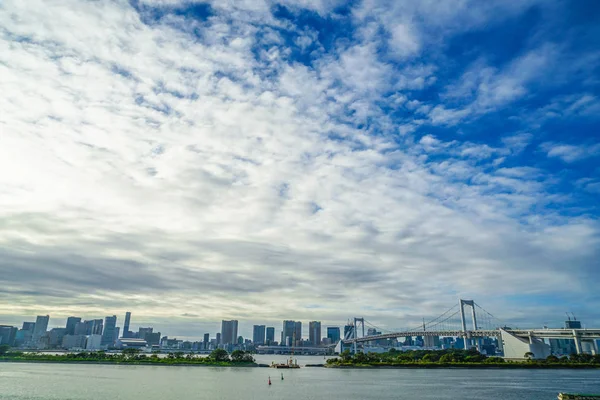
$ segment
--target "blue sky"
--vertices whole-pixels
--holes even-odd
[[[7,1],[0,3],[0,276],[1,317],[9,322],[47,311],[58,321],[71,314],[100,315],[132,311],[143,322],[172,327],[180,336],[217,326],[221,317],[267,323],[285,318],[320,319],[331,325],[362,315],[381,326],[399,327],[443,311],[460,298],[471,298],[508,322],[559,325],[566,310],[599,325],[597,285],[600,281],[600,131],[600,5],[593,1],[432,1],[234,0],[198,2],[189,0]]]

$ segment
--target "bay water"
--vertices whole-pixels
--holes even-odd
[[[600,393],[600,370],[531,370],[445,369],[335,369],[306,367],[295,370],[278,370],[267,368],[194,367],[72,364],[0,363],[0,399],[23,400],[92,399],[137,400],[200,399],[204,400],[281,399],[307,400],[328,399],[360,400],[381,399],[449,399],[548,400],[555,399],[559,391]],[[321,357],[298,357],[300,365],[323,362]],[[257,361],[270,364],[269,356],[259,356]],[[269,376],[273,385],[267,383]]]

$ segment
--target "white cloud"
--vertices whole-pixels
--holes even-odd
[[[369,313],[368,305],[382,306],[375,317],[390,321],[400,319],[407,301],[422,301],[424,315],[461,296],[483,297],[580,288],[572,271],[583,271],[593,258],[598,229],[594,220],[564,218],[551,210],[539,215],[534,229],[521,221],[534,204],[547,202],[545,186],[530,174],[493,168],[491,156],[507,151],[469,142],[446,141],[431,134],[416,140],[410,133],[423,120],[410,120],[403,129],[389,122],[376,104],[390,91],[398,108],[411,105],[403,92],[428,86],[434,67],[414,64],[398,72],[378,57],[374,42],[363,41],[342,46],[310,68],[287,61],[285,50],[274,34],[267,49],[255,57],[256,26],[247,20],[267,17],[262,3],[222,3],[233,13],[217,14],[193,36],[164,22],[146,26],[127,2],[102,3],[71,1],[53,4],[33,0],[4,2],[0,7],[0,75],[0,223],[0,283],[8,290],[1,294],[0,315],[99,313],[131,311],[149,320],[161,321],[186,313],[199,313],[203,321],[252,315],[254,319],[315,318],[308,304],[322,304],[318,317],[336,324],[351,314]],[[450,124],[464,117],[465,110],[449,110],[441,106],[426,111],[435,123]],[[373,118],[385,128],[380,136],[357,126]],[[507,143],[508,147],[521,149],[526,138]],[[260,17],[241,13],[253,6]],[[571,271],[565,271],[563,261],[573,259]],[[324,11],[334,3],[315,2]],[[386,135],[404,129],[403,138]],[[444,151],[449,157],[434,159]],[[578,241],[568,239],[575,231]]]
[[[558,158],[567,163],[572,163],[584,159],[600,155],[600,144],[586,145],[574,145],[549,142],[545,142],[540,145],[541,150],[545,152],[549,158]]]

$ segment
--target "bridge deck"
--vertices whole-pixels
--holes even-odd
[[[343,340],[343,343],[348,344],[356,342],[366,342],[404,337],[424,336],[447,337],[462,337],[466,336],[471,338],[498,337],[502,334],[499,328],[494,330],[473,330],[465,332],[459,330],[445,331],[408,331],[362,337],[356,339],[352,338]],[[505,331],[515,336],[522,337],[534,337],[550,339],[573,338],[575,333],[580,339],[600,339],[600,329],[507,329]]]

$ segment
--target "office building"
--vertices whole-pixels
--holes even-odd
[[[62,345],[63,339],[66,334],[67,330],[66,328],[53,328],[48,332],[49,338],[48,347],[53,348],[61,347]]]
[[[330,339],[331,343],[337,343],[340,339],[340,328],[338,327],[327,327],[327,338]]]
[[[32,340],[34,343],[34,345],[37,344],[43,335],[46,333],[49,321],[49,315],[45,315],[47,316],[37,316],[35,326],[33,333]]]
[[[575,320],[577,319],[571,320],[570,318],[566,321],[565,322],[565,329],[581,329],[581,321]]]
[[[0,345],[3,345],[14,346],[18,329],[19,328],[11,326],[5,325],[0,325]]]
[[[321,342],[321,322],[319,321],[312,321],[310,322],[309,323],[309,342],[310,342],[312,346],[320,346]]]
[[[349,323],[344,326],[344,338],[347,338],[349,334],[353,331],[354,327],[352,324]]]
[[[159,345],[161,338],[161,332],[155,332],[157,333],[151,332],[153,333],[147,333],[143,338],[147,343],[150,346],[155,345]]]
[[[88,335],[87,337],[85,349],[88,350],[95,351],[104,348],[103,342],[104,338],[104,336],[102,335],[98,335],[94,334],[92,335]]]
[[[130,326],[131,312],[126,312],[124,324],[123,329],[123,333],[122,337],[125,338],[130,338],[132,335],[130,330]]]
[[[273,345],[271,344],[275,342],[274,338],[275,336],[275,328],[273,327],[267,327],[266,330],[266,344],[269,345]]]
[[[87,320],[80,323],[76,323],[75,328],[75,335],[102,335],[103,329],[103,319],[95,319],[93,320]]]
[[[81,318],[79,317],[74,317],[72,316],[67,318],[66,327],[66,334],[70,335],[74,335],[75,333],[75,328],[77,324],[81,322]]]
[[[23,322],[22,329],[24,330],[28,330],[32,332],[32,334],[35,329],[35,322]]]
[[[210,346],[210,337],[209,333],[205,333],[203,339],[203,348],[204,350],[208,350]]]
[[[147,341],[146,336],[153,333],[153,328],[151,327],[143,328],[145,327],[140,327],[138,330],[137,338],[140,339],[142,339]]]
[[[281,337],[281,344],[285,346],[287,346],[291,345],[292,338],[294,337],[295,333],[295,326],[296,322],[291,320],[284,320],[283,323],[283,327]],[[289,342],[290,344],[287,343]]]
[[[218,347],[221,343],[222,345],[221,337],[221,333],[217,333],[216,335],[215,344],[216,342],[216,347]]]
[[[238,320],[233,320],[229,321],[223,320],[221,330],[221,343],[225,345],[231,344],[235,344],[237,342],[238,334]]]
[[[294,343],[294,346],[296,346],[298,342],[302,341],[302,322],[300,321],[296,321],[295,326],[295,339],[296,343]]]
[[[252,340],[255,345],[263,345],[265,342],[265,334],[266,326],[264,325],[254,325],[253,328],[253,338]]]
[[[62,347],[65,349],[79,349],[81,350],[86,348],[87,339],[87,335],[65,335],[63,338]]]
[[[102,336],[102,346],[113,346],[115,342],[118,337],[116,337],[116,325],[117,319],[116,315],[112,315],[114,316],[109,316],[105,317],[104,329]]]

